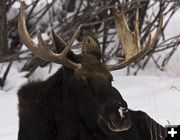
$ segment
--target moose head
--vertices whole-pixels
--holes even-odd
[[[153,47],[159,36],[161,31],[162,25],[162,18],[160,18],[160,23],[155,34],[152,39],[150,35],[145,47],[141,50],[139,38],[138,21],[138,9],[137,11],[135,23],[135,32],[130,31],[126,21],[122,10],[117,10],[115,18],[115,23],[117,31],[118,36],[125,54],[125,59],[123,62],[113,65],[105,65],[102,61],[101,47],[97,39],[93,35],[89,33],[85,33],[81,46],[82,50],[82,54],[74,54],[71,50],[72,45],[80,30],[81,26],[77,28],[68,44],[59,36],[53,31],[51,32],[53,43],[56,49],[55,51],[49,50],[47,43],[43,39],[41,35],[40,31],[37,31],[38,44],[35,44],[32,40],[27,30],[26,24],[25,13],[25,4],[23,0],[21,0],[21,4],[18,22],[18,30],[21,41],[25,44],[27,48],[31,50],[35,56],[45,60],[63,65],[64,70],[70,70],[72,75],[78,79],[84,84],[82,88],[87,89],[88,92],[83,94],[88,94],[88,96],[92,101],[92,108],[94,108],[96,115],[96,121],[100,128],[106,131],[106,130],[114,132],[123,131],[129,129],[131,126],[131,119],[129,115],[127,103],[123,99],[118,91],[112,84],[113,79],[110,71],[114,70],[121,69],[129,65],[129,64],[146,55],[149,50]],[[76,87],[76,84],[72,85],[72,86]],[[92,114],[87,114],[90,116]]]

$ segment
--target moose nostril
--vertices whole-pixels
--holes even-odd
[[[129,110],[127,108],[123,110],[123,116],[126,117],[127,117]]]
[[[128,113],[129,110],[126,108],[123,110],[124,114]]]
[[[128,112],[129,111],[128,108],[121,107],[120,106],[118,110],[119,112],[119,113],[122,118],[126,117],[126,115]]]

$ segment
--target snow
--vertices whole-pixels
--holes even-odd
[[[19,73],[17,69],[17,67],[13,66],[10,71],[8,75],[7,80],[4,87],[0,92],[0,140],[13,140],[17,139],[18,125],[17,105],[18,104],[17,97],[16,93],[20,86],[27,82],[27,79],[23,77],[28,73],[24,72]],[[3,69],[1,73],[5,73]]]
[[[149,115],[157,121],[163,126],[168,125],[169,122],[171,125],[180,124],[180,107],[179,109],[180,101],[180,78],[161,77],[153,76],[123,76],[121,77],[117,76],[113,76],[115,77],[114,82],[115,80],[114,85],[120,92],[123,97],[127,102],[130,109],[137,110],[142,110],[149,114]],[[118,75],[118,72],[115,72],[114,75]]]

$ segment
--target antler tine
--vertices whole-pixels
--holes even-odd
[[[127,66],[131,63],[135,61],[140,58],[144,57],[152,47],[154,47],[157,40],[161,32],[163,23],[163,17],[161,14],[159,25],[152,39],[150,35],[146,44],[144,48],[141,49],[140,45],[139,32],[139,21],[138,23],[139,15],[139,9],[137,9],[136,14],[135,26],[135,30],[134,32],[130,31],[130,30],[125,19],[124,13],[123,12],[121,8],[119,11],[119,12],[116,13],[115,22],[116,27],[118,36],[121,42],[125,55],[125,61],[124,61],[121,63],[113,65],[107,65],[107,68],[112,71],[113,70],[121,69]]]
[[[161,13],[160,18],[159,25],[152,39],[151,40],[149,47],[150,47],[150,48],[154,46],[158,38],[161,33],[162,28],[163,24],[163,16]],[[144,47],[148,46],[148,42],[147,45]],[[151,37],[151,36],[150,35],[150,37]]]
[[[82,26],[82,23],[81,26],[80,24],[74,33],[67,47],[63,50],[62,54],[65,56],[66,56],[69,51],[70,50],[75,39],[80,31],[80,30]]]
[[[43,39],[41,34],[39,30],[37,30],[37,36],[39,44],[35,44],[30,37],[29,33],[28,33],[26,25],[25,12],[25,4],[24,0],[19,1],[21,2],[20,11],[18,21],[18,30],[21,41],[38,57],[40,57],[40,58],[48,61],[53,62],[64,65],[65,66],[72,69],[79,69],[81,68],[81,64],[78,64],[71,61],[67,58],[67,54],[68,52],[71,48],[73,42],[78,34],[80,30],[81,26],[79,26],[73,35],[73,36],[70,41],[67,48],[64,49],[62,53],[58,54],[57,54],[53,52],[49,49],[47,44]]]
[[[36,50],[36,44],[31,40],[33,39],[31,39],[26,27],[26,22],[24,13],[25,9],[25,5],[24,0],[20,0],[21,3],[19,16],[18,19],[18,32],[21,40],[30,50],[30,46],[31,46],[31,50],[33,51]]]

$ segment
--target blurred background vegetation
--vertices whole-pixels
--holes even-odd
[[[144,57],[128,66],[127,70],[127,74],[132,74],[136,75],[139,71],[145,69],[145,68],[149,61],[152,61],[156,68],[162,70],[167,64],[177,49],[180,42],[179,39],[179,34],[170,37],[165,33],[166,29],[174,14],[179,10],[180,6],[179,0],[25,0],[26,4],[26,8],[27,28],[32,38],[36,38],[36,28],[40,28],[41,32],[48,35],[52,29],[68,42],[78,25],[83,24],[81,32],[73,48],[79,50],[80,42],[82,41],[83,33],[88,31],[94,34],[100,42],[103,55],[103,61],[106,63],[117,63],[124,60],[124,53],[121,47],[121,43],[117,39],[116,31],[114,23],[114,8],[121,7],[123,8],[129,25],[131,30],[134,31],[134,23],[136,8],[140,7],[139,25],[141,44],[143,48],[149,35],[154,33],[159,23],[160,14],[163,14],[164,18],[163,30],[159,39],[156,43],[154,48]],[[1,81],[5,80],[8,72],[11,66],[14,61],[24,62],[21,71],[29,71],[28,77],[35,71],[38,66],[42,67],[50,63],[35,57],[29,50],[22,48],[22,44],[19,38],[17,30],[17,20],[19,4],[19,0],[1,0],[0,3],[0,63],[8,63],[6,71],[1,79]],[[49,43],[50,47],[52,43],[50,37],[45,40]],[[134,71],[131,71],[132,67]]]

